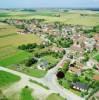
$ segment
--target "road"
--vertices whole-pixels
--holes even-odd
[[[8,68],[0,67],[0,70],[2,70],[13,74],[21,77],[21,80],[20,81],[15,83],[3,91],[4,94],[7,94],[7,96],[10,96],[15,93],[20,92],[20,90],[26,86],[28,86],[34,90],[33,92],[33,96],[34,94],[37,98],[38,97],[39,100],[45,100],[47,96],[53,93],[54,93],[56,92],[52,90],[48,90],[34,83],[32,83],[29,81],[30,79],[40,82],[40,79],[26,75],[22,73],[9,69]]]
[[[79,96],[78,96],[75,94],[64,88],[58,84],[56,76],[56,71],[57,73],[58,69],[63,62],[63,61],[67,59],[67,57],[65,54],[64,56],[56,66],[50,70],[48,72],[45,76],[46,77],[41,78],[37,78],[29,76],[20,72],[15,71],[7,68],[1,67],[0,66],[0,70],[1,70],[12,73],[13,74],[17,75],[21,77],[21,80],[18,82],[14,84],[6,90],[5,89],[5,93],[11,93],[12,90],[17,91],[21,89],[22,88],[27,85],[31,88],[33,88],[35,92],[34,94],[35,94],[40,97],[39,100],[44,100],[49,94],[54,93],[58,93],[63,97],[68,99],[66,100],[85,100]],[[34,80],[45,85],[49,87],[50,90],[47,90],[42,87],[41,87],[36,84],[34,84],[29,81],[30,79]]]
[[[41,79],[44,81],[44,82],[50,89],[55,91],[59,93],[62,97],[67,98],[67,100],[85,100],[79,96],[78,96],[66,89],[59,85],[57,81],[56,74],[58,70],[58,69],[60,66],[64,61],[65,60],[67,59],[68,61],[67,55],[64,55],[64,57],[62,59],[55,67],[48,71],[48,72],[44,78]]]

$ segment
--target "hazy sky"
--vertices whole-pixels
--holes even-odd
[[[27,8],[41,7],[99,7],[99,0],[0,0],[0,8],[26,8],[29,7]]]

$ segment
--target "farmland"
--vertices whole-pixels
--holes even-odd
[[[7,96],[13,100],[13,96],[17,100],[34,100],[36,95],[39,100],[61,100],[68,99],[73,100],[75,97],[75,100],[82,100],[81,97],[87,97],[93,90],[98,88],[99,81],[97,81],[99,78],[97,79],[99,68],[98,69],[99,62],[98,64],[99,58],[99,50],[98,46],[99,40],[99,26],[99,11],[83,10],[76,11],[78,10],[50,9],[41,9],[43,10],[37,9],[36,10],[30,9],[6,9],[0,11],[0,71],[0,84],[2,96]],[[3,89],[3,86],[8,88],[5,92]],[[12,84],[18,81],[19,80],[21,81],[16,84]],[[16,75],[11,74],[6,72],[10,72],[16,74]],[[8,87],[11,83],[13,86]],[[34,97],[33,95],[34,91]],[[21,80],[20,79],[21,76]]]
[[[40,42],[41,44],[41,40],[38,36],[30,34],[28,35],[23,35],[17,34],[17,30],[19,30],[13,26],[10,26],[6,24],[0,23],[0,65],[5,66],[6,66],[17,63],[30,56],[29,55],[29,54],[20,50],[17,49],[17,46],[21,44],[34,43],[34,42],[39,44]]]
[[[11,84],[20,80],[20,77],[9,73],[4,71],[0,71],[0,88],[7,86]]]
[[[43,11],[37,10],[36,12],[26,11],[15,11],[17,12],[9,11],[4,13],[0,13],[0,18],[3,19],[8,18],[12,18],[16,19],[14,18],[21,19],[29,19],[34,18],[39,19],[43,18],[41,19],[45,19],[45,22],[53,22],[57,21],[62,22],[66,24],[82,25],[90,26],[94,26],[99,24],[99,14],[98,12],[86,11],[71,11],[73,10],[66,12],[53,11],[47,10],[41,10]],[[80,15],[82,14],[86,14],[87,12],[87,15],[85,16]],[[57,17],[57,15],[59,15],[60,13],[60,17]]]

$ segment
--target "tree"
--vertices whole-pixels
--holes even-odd
[[[73,44],[73,40],[69,39],[71,38],[65,39],[66,38],[62,38],[58,40],[57,43],[58,45],[64,48],[68,48],[69,47]]]
[[[89,60],[89,56],[87,55],[84,56],[86,57],[82,60],[85,62],[87,62]]]
[[[35,58],[30,58],[26,63],[25,65],[29,67],[34,64],[38,62],[37,61]]]
[[[29,51],[32,50],[37,47],[37,44],[35,43],[31,44],[24,45],[26,44],[24,44],[18,47],[18,49]]]
[[[65,75],[64,74],[62,71],[60,71],[56,74],[57,78],[62,79],[60,78],[64,78]]]
[[[67,72],[68,71],[70,62],[68,62],[64,64],[63,68],[64,72]]]

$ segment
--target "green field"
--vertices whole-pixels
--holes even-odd
[[[9,66],[13,64],[16,64],[20,62],[25,58],[29,57],[30,54],[26,52],[22,51],[19,51],[21,52],[18,52],[11,56],[9,56],[2,60],[0,60],[0,65],[3,66]]]
[[[6,24],[0,23],[0,65],[4,66],[8,66],[14,64],[15,64],[25,59],[31,55],[29,53],[18,50],[17,47],[22,44],[35,43],[40,44],[42,42],[40,38],[38,36],[31,34],[23,35],[17,34],[17,32],[18,28],[17,30],[14,26],[10,26]]]
[[[89,11],[78,11],[74,10],[76,11],[63,12],[47,10],[37,10],[36,12],[22,11],[15,11],[17,12],[10,11],[3,13],[1,11],[0,16],[1,19],[10,18],[26,19],[36,18],[39,19],[45,19],[47,23],[48,22],[52,22],[59,21],[64,23],[67,24],[81,25],[92,26],[99,25],[99,12]],[[81,14],[88,14],[85,16],[81,16]],[[58,15],[59,15],[60,13],[60,17],[55,16]]]
[[[26,87],[22,89],[21,94],[20,100],[34,100],[34,98],[32,96],[32,90],[30,88]]]
[[[47,72],[43,70],[35,69],[26,68],[23,70],[21,71],[31,76],[33,76],[39,78],[44,77]]]
[[[49,90],[49,88],[41,83],[38,82],[34,80],[31,80],[29,81],[40,86],[48,90]]]
[[[40,58],[47,61],[52,64],[54,64],[58,62],[60,60],[56,58],[51,55],[47,55],[43,57]]]
[[[57,94],[53,93],[54,94],[49,95],[46,100],[64,100],[64,98],[63,98]],[[65,100],[66,100],[66,99],[65,98]]]
[[[11,85],[12,84],[20,80],[20,77],[9,73],[4,71],[0,71],[0,88]]]

